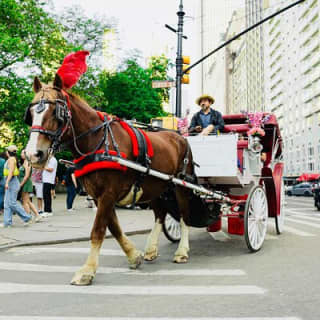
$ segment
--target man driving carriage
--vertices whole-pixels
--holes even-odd
[[[224,129],[224,121],[220,112],[211,108],[211,105],[215,102],[214,98],[208,95],[202,95],[195,101],[201,108],[201,110],[195,114],[192,119],[191,124],[189,128],[189,133],[199,133],[202,135],[216,134]]]

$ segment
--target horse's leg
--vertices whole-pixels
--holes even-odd
[[[176,196],[178,204],[180,214],[181,218],[180,220],[181,232],[181,237],[178,248],[175,253],[175,255],[173,261],[176,263],[185,263],[188,261],[189,243],[189,228],[186,223],[187,220],[188,222],[189,214],[189,210],[188,195],[186,191],[180,187],[176,187]]]
[[[98,265],[99,255],[100,249],[102,245],[104,239],[107,226],[113,209],[113,205],[110,199],[105,199],[103,196],[98,202],[98,208],[94,224],[91,233],[91,247],[89,255],[85,263],[74,275],[71,281],[71,284],[76,285],[90,285],[94,279]]]
[[[137,250],[135,246],[122,231],[120,226],[114,209],[113,209],[108,226],[109,229],[111,233],[116,239],[123,250],[127,256],[130,269],[136,269],[140,266],[143,261],[143,255],[141,251]]]
[[[166,213],[166,212],[161,206],[161,200],[157,199],[157,200],[153,201],[151,205],[155,215],[155,224],[151,232],[148,237],[145,249],[144,259],[147,261],[152,261],[156,259],[158,255],[158,242],[159,236],[162,230],[162,227]]]

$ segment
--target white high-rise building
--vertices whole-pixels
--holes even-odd
[[[232,6],[226,6],[225,1],[199,0],[199,10],[198,14],[199,18],[197,22],[200,37],[199,46],[199,56],[203,57],[224,42],[224,35],[226,31],[227,25],[232,13]],[[226,97],[226,79],[225,75],[226,61],[225,49],[222,49],[204,61],[200,66],[200,90],[199,94],[211,94],[215,99],[214,107],[223,113],[225,113],[227,104]]]
[[[260,24],[260,26],[252,30],[246,34],[246,64],[247,70],[246,74],[247,86],[247,110],[252,111],[262,111],[265,109],[264,92],[264,39],[263,30],[264,26]],[[267,3],[262,0],[246,0],[245,4],[246,22],[246,26],[247,28],[262,20],[263,12]]]
[[[247,75],[246,44],[245,37],[240,37],[225,48],[226,60],[226,113],[231,114],[235,114],[247,109]],[[245,13],[244,9],[240,9],[233,12],[232,16],[227,29],[225,36],[226,41],[237,35],[241,31],[245,29]]]
[[[302,4],[276,17],[265,24],[265,77],[266,89],[265,94],[267,110],[273,112],[277,115],[285,145],[284,154],[286,176],[297,176],[304,172],[320,172],[320,166],[320,74],[320,39],[319,0],[308,0]],[[270,7],[266,12],[266,16],[292,3],[292,1],[281,2],[270,0]]]

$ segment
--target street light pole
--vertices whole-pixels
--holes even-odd
[[[177,12],[178,18],[178,28],[177,33],[178,43],[177,48],[176,69],[176,115],[177,117],[181,117],[182,94],[182,84],[181,82],[183,74],[183,60],[182,51],[183,29],[183,25],[185,12],[183,10],[183,0],[180,0],[179,11]]]

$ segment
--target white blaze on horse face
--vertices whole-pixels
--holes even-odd
[[[29,156],[31,156],[36,154],[39,148],[37,148],[38,142],[39,132],[31,132],[28,143],[26,149],[26,151]],[[49,104],[45,104],[45,107],[43,111],[39,113],[35,112],[34,113],[33,121],[32,126],[40,126],[41,128],[43,119],[45,113],[48,109],[49,108]],[[36,109],[38,105],[36,105],[32,107],[32,109]]]

